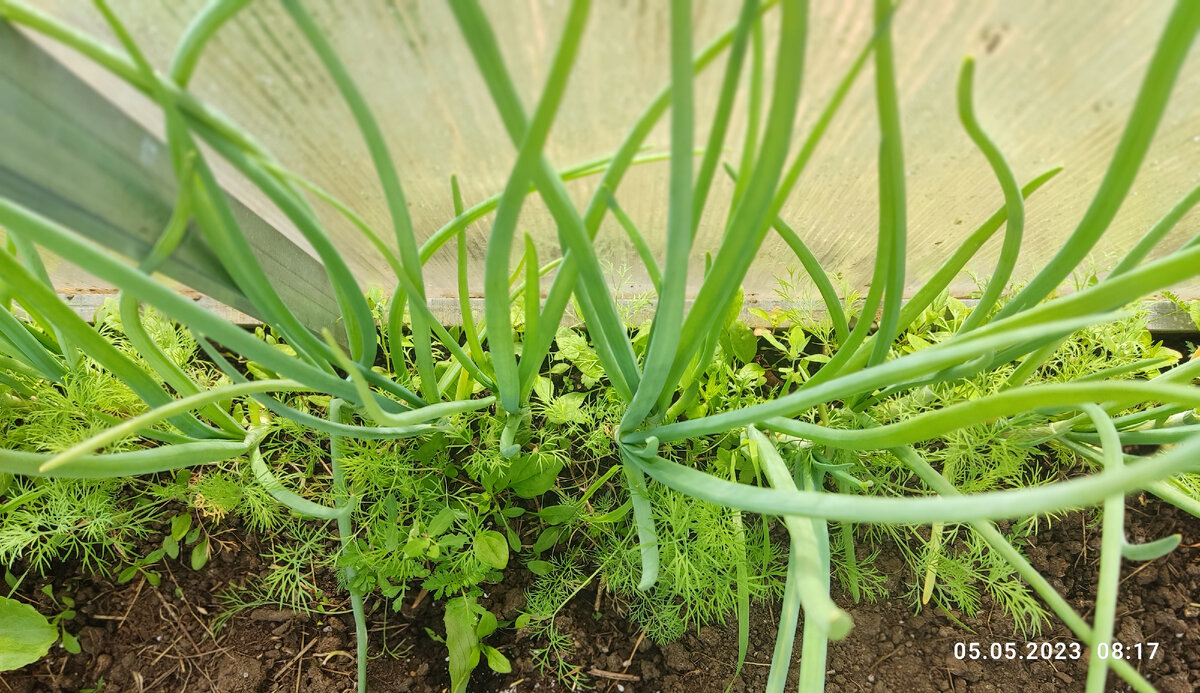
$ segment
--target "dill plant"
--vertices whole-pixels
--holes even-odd
[[[789,161],[804,71],[808,18],[804,0],[744,1],[736,25],[694,53],[689,1],[671,0],[670,83],[651,102],[614,155],[560,172],[546,159],[546,144],[589,18],[589,0],[572,0],[543,92],[530,113],[517,93],[486,15],[474,0],[452,0],[451,8],[518,156],[503,192],[468,209],[452,179],[456,217],[418,243],[401,182],[377,122],[348,70],[299,0],[283,4],[339,90],[369,150],[393,225],[390,244],[350,209],[278,162],[248,134],[188,91],[188,83],[207,42],[247,3],[241,0],[211,2],[192,22],[165,71],[155,69],[104,0],[96,2],[122,46],[115,51],[16,0],[1,1],[0,17],[65,43],[149,96],[161,107],[178,191],[176,210],[155,246],[131,265],[12,200],[0,199],[0,220],[11,242],[0,254],[0,348],[5,386],[27,398],[37,387],[69,392],[75,374],[94,366],[127,389],[127,408],[67,445],[0,449],[0,471],[25,477],[122,477],[240,461],[217,474],[252,476],[267,494],[299,513],[336,524],[342,551],[340,566],[356,622],[360,691],[367,684],[364,595],[402,596],[387,576],[420,577],[447,600],[445,624],[453,688],[461,691],[481,658],[502,672],[509,662],[483,641],[499,624],[478,602],[481,581],[495,579],[523,544],[513,527],[529,509],[495,500],[500,493],[532,500],[550,491],[571,462],[560,437],[597,422],[574,392],[554,392],[555,360],[568,360],[586,389],[604,381],[605,444],[589,436],[592,460],[623,484],[628,499],[618,505],[593,482],[580,497],[559,487],[559,504],[536,510],[545,527],[530,548],[536,556],[592,526],[631,516],[636,572],[626,553],[609,562],[609,579],[642,592],[634,607],[674,613],[685,626],[737,608],[741,661],[745,659],[750,597],[772,594],[775,548],[757,537],[778,519],[789,536],[779,633],[767,689],[783,690],[802,611],[800,685],[805,692],[822,689],[827,642],[848,635],[853,623],[828,595],[833,572],[847,577],[858,596],[876,595],[878,582],[856,550],[858,526],[881,528],[903,546],[915,531],[921,597],[974,608],[978,581],[994,581],[993,598],[1010,606],[1021,628],[1033,628],[1043,616],[1017,577],[1091,649],[1110,638],[1120,557],[1151,559],[1178,544],[1178,537],[1136,546],[1125,541],[1121,523],[1124,495],[1145,488],[1193,512],[1196,439],[1194,361],[1163,371],[1165,354],[1139,340],[1132,350],[1095,329],[1120,321],[1122,305],[1195,275],[1200,249],[1192,242],[1149,263],[1143,260],[1199,197],[1189,192],[1108,276],[1064,297],[1050,296],[1096,245],[1132,186],[1200,23],[1200,4],[1179,0],[1163,31],[1116,151],[1088,210],[1058,254],[1016,294],[1003,296],[1021,244],[1025,199],[1058,173],[1051,169],[1021,186],[971,104],[975,63],[964,62],[957,101],[962,125],[994,171],[1004,201],[913,296],[905,300],[906,195],[889,0],[874,0],[876,29]],[[873,279],[866,294],[848,302],[797,233],[778,215],[866,62],[872,62],[879,129],[880,214]],[[208,156],[222,157],[261,189],[316,249],[342,315],[337,334],[306,327],[264,274],[209,166]],[[621,178],[633,164],[655,123],[669,119],[669,189],[664,257],[639,254],[655,284],[653,319],[630,334],[593,239],[610,211],[639,250],[649,246],[619,204]],[[787,332],[785,387],[771,392],[752,331],[737,322],[743,278],[770,232],[783,238],[820,294],[831,324],[810,334]],[[1084,621],[1029,564],[994,520],[1034,517],[1098,503],[1104,506],[1100,589],[1094,624]],[[268,327],[256,336],[213,316],[152,276],[193,221],[238,292]],[[422,263],[452,240],[464,259],[466,226],[492,211],[484,276],[484,315],[477,319],[464,301],[461,333],[438,324],[425,298]],[[750,122],[736,166],[734,199],[690,310],[684,310],[694,238],[722,154],[739,81],[748,64]],[[119,317],[136,355],[77,317],[54,295],[34,244],[42,244],[122,289]],[[313,211],[314,201],[331,204],[379,251],[397,277],[388,299],[365,297]],[[538,193],[558,225],[562,256],[544,265],[527,239],[520,268],[511,267],[519,213],[530,190]],[[940,297],[967,261],[1003,226],[1002,251],[976,306],[967,311]],[[697,166],[693,75],[728,54],[710,131]],[[188,342],[148,338],[155,325],[140,303],[172,316],[222,373],[189,374],[177,358]],[[1045,452],[1087,459],[1094,468],[1066,482],[1029,473],[1030,459]],[[474,449],[464,464],[470,484],[413,490],[411,477],[434,469],[451,479],[462,470],[441,451],[452,445]],[[1153,688],[1128,662],[1092,657],[1087,687],[1099,691],[1109,668],[1140,692]],[[722,537],[740,552],[732,572],[693,551]],[[570,200],[564,179],[599,174],[598,190],[582,210]],[[1121,444],[1151,438],[1170,447],[1128,465]],[[778,12],[775,69],[766,70],[762,16]],[[387,564],[395,551],[425,558],[426,577]],[[560,329],[572,301],[588,336]],[[13,300],[32,318],[28,329],[12,316]],[[982,450],[996,457],[991,466],[968,465]],[[272,522],[259,504],[249,511],[264,528]],[[604,514],[579,517],[593,497]],[[535,416],[550,429],[544,441],[532,428]],[[390,533],[404,512],[407,535]],[[561,577],[575,568],[547,562]]]
[[[194,505],[202,490],[168,481],[122,482],[117,478],[85,479],[36,479],[19,476],[10,478],[5,493],[8,499],[0,516],[0,560],[9,566],[22,559],[33,571],[44,575],[58,561],[77,560],[87,572],[103,574],[136,556],[135,545],[153,533],[171,500]],[[60,383],[38,379],[26,380],[28,392],[24,396],[0,398],[0,433],[7,449],[31,452],[60,452],[125,418],[145,412],[145,403],[118,377],[84,354],[65,372]],[[197,382],[215,386],[220,377],[193,359],[197,347],[188,332],[156,312],[145,312],[144,330],[178,367],[187,369]],[[141,358],[136,348],[126,339],[114,302],[106,302],[96,314],[96,330],[131,360]],[[150,436],[126,436],[105,446],[107,452],[128,452],[145,447]],[[242,485],[235,483],[233,493],[242,494]]]

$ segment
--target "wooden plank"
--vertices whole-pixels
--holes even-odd
[[[7,197],[136,262],[145,256],[169,219],[176,192],[167,146],[11,26],[0,21],[0,183],[0,196]],[[235,198],[231,202],[234,215],[278,291],[303,323],[314,329],[335,325],[340,314],[320,264]],[[239,311],[254,314],[254,310],[193,224],[180,247],[160,268],[160,272]],[[89,289],[87,281],[67,282],[70,289]]]

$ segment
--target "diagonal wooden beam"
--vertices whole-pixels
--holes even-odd
[[[168,221],[177,192],[167,146],[9,24],[0,21],[0,194],[52,219],[103,246],[137,262],[147,254]],[[231,198],[234,215],[277,291],[306,327],[316,330],[334,326],[340,315],[321,263],[237,200]],[[180,246],[159,270],[164,274],[235,309],[256,317],[256,312],[193,224]]]

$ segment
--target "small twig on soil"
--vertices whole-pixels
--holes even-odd
[[[204,652],[199,652],[188,655],[181,654],[169,655],[172,659],[181,660],[185,660],[196,659],[216,655],[224,655],[228,654],[228,648],[221,647],[216,649]]]
[[[1155,563],[1153,560],[1143,563],[1120,580],[1122,584],[1146,568]]]
[[[640,633],[636,641],[630,654],[623,663],[623,671],[627,671],[633,660],[633,658],[636,654],[647,632],[643,629]]]
[[[421,589],[410,606],[410,613],[415,613],[416,610],[424,600],[428,594],[428,589]]]
[[[587,673],[591,676],[599,678],[611,679],[617,681],[641,682],[640,676],[603,670],[595,668],[591,668]]]
[[[353,661],[354,659],[354,655],[348,651],[342,650],[333,651],[321,653],[314,653],[313,658],[321,658],[321,665],[323,666],[327,665],[328,660],[336,656],[343,656]]]
[[[120,618],[120,622],[118,625],[118,630],[123,626],[137,601],[141,591],[146,582],[145,577],[141,576],[134,595],[125,613]]]
[[[214,643],[218,640],[215,635],[206,623],[197,615],[195,610],[186,597],[186,593],[179,584],[172,571],[168,562],[165,566],[172,581],[179,590],[179,598],[187,609],[190,614],[207,634]]]
[[[565,677],[571,679],[577,674],[582,671],[582,666],[576,666],[565,674]],[[579,685],[579,681],[575,679],[572,684],[571,691],[573,692],[578,691]]]
[[[174,640],[169,643],[163,651],[159,652],[155,658],[151,660],[149,666],[153,667],[165,656],[173,649],[182,638],[182,636],[177,636]],[[178,660],[182,658],[179,657],[174,657]]]
[[[192,690],[189,686],[191,673],[191,668],[184,670],[185,677],[179,688],[180,693],[185,693]]]
[[[180,622],[177,609],[165,599],[160,591],[156,589],[153,593],[157,596],[167,613],[171,615],[172,619],[164,619],[171,623],[188,640],[192,647],[194,652],[200,652],[201,650],[198,643],[193,639],[189,631]],[[215,683],[204,668],[199,668],[200,674],[209,682],[210,686],[215,687]],[[178,584],[174,579],[172,574],[172,581],[175,582],[177,588],[179,588]],[[201,621],[201,626],[208,630]],[[184,662],[180,660],[181,668]],[[208,631],[210,636],[212,631]],[[175,642],[179,642],[177,637]]]
[[[1077,568],[1081,561],[1086,565],[1087,547],[1087,530],[1086,513],[1080,513],[1081,526],[1082,532],[1082,551],[1074,566]]]
[[[334,677],[339,677],[352,680],[356,674],[356,670],[350,670],[344,671],[325,667],[321,667],[319,670]],[[343,689],[348,693],[355,689],[352,682],[347,684],[351,686]]]
[[[902,643],[886,654],[882,656],[873,663],[871,668],[873,669],[878,667],[879,664],[891,657],[905,647],[906,647],[907,643]]]
[[[625,675],[633,660],[647,632],[643,629],[639,634],[629,656],[624,660],[621,674]],[[615,683],[615,681],[610,681],[605,689],[606,693]]]
[[[153,681],[147,686],[141,689],[142,683],[139,677],[139,690],[148,690],[153,691],[157,686],[160,683],[173,673],[173,670],[169,669]]]
[[[317,640],[313,639],[306,644],[302,648],[288,663],[281,667],[273,676],[273,680],[278,680],[290,667],[294,663],[295,663],[316,644]]]
[[[58,676],[60,677],[64,674],[68,661],[68,659],[64,657],[61,662],[59,671]]]

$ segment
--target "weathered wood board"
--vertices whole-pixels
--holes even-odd
[[[168,148],[8,24],[0,23],[0,132],[4,132],[0,155],[0,194],[133,260],[144,260],[168,223],[177,194]],[[328,283],[322,284],[323,272],[319,263],[234,199],[229,208],[281,297],[292,306],[300,320],[315,328],[334,326],[341,316]],[[160,269],[166,276],[192,287],[232,307],[253,312],[250,304],[193,223],[175,250]],[[98,288],[100,281],[83,274],[70,277],[58,285],[68,290]]]

